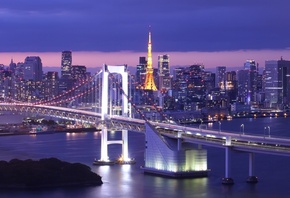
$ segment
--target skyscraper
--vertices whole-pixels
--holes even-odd
[[[78,81],[85,80],[87,76],[86,75],[86,67],[82,65],[73,65],[71,69],[71,73],[72,77],[71,77],[74,81]]]
[[[47,99],[47,100],[57,96],[58,94],[58,87],[59,81],[58,72],[47,72],[44,77],[44,98]]]
[[[217,67],[216,68],[216,87],[220,87],[219,88],[224,90],[225,89],[224,84],[226,72],[226,67],[224,66],[219,66]]]
[[[146,57],[139,57],[139,64],[137,65],[136,74],[136,82],[138,83],[138,87],[144,84],[146,75],[146,66],[147,64]]]
[[[281,109],[285,107],[289,108],[290,104],[290,61],[284,60],[283,59],[276,61],[277,60],[267,61],[265,63],[264,81],[265,93],[265,106],[269,108],[274,108]]]
[[[144,87],[145,90],[149,90],[156,91],[157,89],[156,85],[155,85],[153,73],[152,60],[152,48],[151,37],[151,33],[149,30],[149,34],[148,49],[147,65],[146,70],[146,76],[145,80]]]
[[[72,88],[73,84],[72,73],[72,52],[70,51],[64,51],[62,52],[61,63],[61,77],[59,81],[59,92],[62,93],[63,93]]]
[[[42,77],[43,73],[42,68],[42,63],[40,57],[36,56],[27,56],[23,65],[23,76],[24,80],[41,81],[42,81]]]
[[[61,65],[61,78],[64,79],[69,79],[71,78],[71,74],[72,60],[72,52],[70,51],[64,51],[62,52]]]
[[[169,55],[165,54],[167,55],[159,55],[158,58],[158,71],[159,75],[170,76],[170,72]]]
[[[171,83],[170,68],[169,55],[165,54],[167,55],[159,55],[158,58],[158,66],[159,84],[159,90],[160,90],[167,89],[165,90],[171,89]]]

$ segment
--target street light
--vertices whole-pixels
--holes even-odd
[[[243,135],[244,135],[244,124],[241,124],[240,128]]]

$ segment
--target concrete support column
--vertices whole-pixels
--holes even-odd
[[[254,175],[254,153],[249,153],[249,175],[247,179],[247,183],[256,183],[258,182],[258,178],[255,176]]]
[[[181,150],[182,146],[182,140],[183,139],[179,138],[177,140],[177,147],[178,151]]]
[[[108,113],[108,72],[107,65],[104,65],[103,68],[102,85],[102,91],[101,106],[102,104],[101,109],[101,120],[105,120],[106,117]]]
[[[129,160],[128,155],[128,131],[126,130],[122,130],[122,143],[123,141],[122,146],[122,153],[123,159],[124,161],[128,161]]]
[[[249,153],[249,176],[253,176],[253,169],[254,157],[254,153]]]
[[[230,158],[231,158],[230,154],[231,150],[231,147],[230,146],[226,146],[225,149],[225,176],[226,177],[222,178],[222,184],[234,184],[234,182],[232,178],[230,178],[231,164]]]
[[[178,136],[177,141],[177,149],[180,150],[181,150],[182,146],[182,139],[181,139],[183,131],[182,133],[182,131],[178,131],[177,134],[177,138]]]
[[[225,152],[225,177],[228,178],[229,178],[231,166],[230,161],[230,148],[228,147],[226,147]]]
[[[102,128],[101,141],[101,159],[99,160],[104,161],[108,161],[109,157],[108,156],[108,141],[107,136],[108,138],[108,132],[106,127],[104,127]]]

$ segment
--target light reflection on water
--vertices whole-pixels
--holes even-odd
[[[221,179],[224,175],[224,149],[208,148],[208,167],[212,170],[207,178],[183,179],[174,179],[144,174],[140,167],[143,163],[144,153],[144,135],[137,133],[129,133],[129,147],[130,157],[136,158],[136,165],[93,166],[92,163],[95,158],[99,159],[100,155],[100,132],[93,133],[83,133],[72,135],[66,135],[65,133],[33,136],[14,136],[0,137],[0,159],[9,160],[13,158],[27,159],[28,158],[37,159],[47,157],[56,157],[69,162],[81,162],[91,167],[93,171],[101,175],[104,183],[102,186],[84,188],[62,189],[57,189],[37,191],[20,191],[14,192],[8,191],[0,191],[0,197],[36,197],[40,198],[89,197],[146,197],[175,197],[179,198],[188,197],[287,197],[290,192],[288,185],[290,178],[290,158],[284,157],[256,154],[255,172],[259,178],[259,183],[255,185],[248,184],[244,181],[248,175],[248,153],[235,153],[232,157],[232,173],[235,183],[233,186],[225,186],[221,184]],[[239,132],[241,123],[245,125],[245,133],[252,133],[263,134],[263,127],[267,126],[271,126],[271,135],[290,136],[288,124],[290,120],[289,118],[259,118],[255,119],[234,119],[230,121],[225,120],[221,122],[221,129]],[[119,156],[121,152],[121,145],[109,147],[110,157]],[[212,127],[218,130],[218,123],[213,123]],[[121,133],[115,133],[114,137],[119,139]]]

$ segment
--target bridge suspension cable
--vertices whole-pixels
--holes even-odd
[[[68,95],[74,93],[81,88],[85,86],[94,81],[95,77],[101,74],[101,71],[98,72],[98,73],[90,77],[86,80],[79,81],[79,84],[78,84],[71,89],[59,95],[47,100],[35,102],[36,103],[31,103],[34,105],[43,105],[47,104],[48,105],[55,105],[59,104],[79,98],[85,95],[90,93],[94,90],[98,89],[98,87],[92,87],[86,91],[72,96],[70,97],[68,97]],[[61,100],[61,98],[66,98],[63,100]]]
[[[116,80],[116,85],[117,85],[128,100],[132,105],[133,107],[140,116],[140,117],[146,121],[148,121],[144,114],[137,106],[128,95],[124,93],[122,85],[117,81]],[[152,106],[156,112],[160,114],[161,117],[167,121],[169,121],[170,120],[167,115],[163,112],[161,108],[158,108],[157,104],[155,102],[154,104],[154,100],[149,100],[152,101],[151,106],[152,104]],[[109,75],[110,73],[109,78],[112,80],[116,79],[115,78],[115,77],[108,69]],[[141,91],[145,92],[144,90]]]

